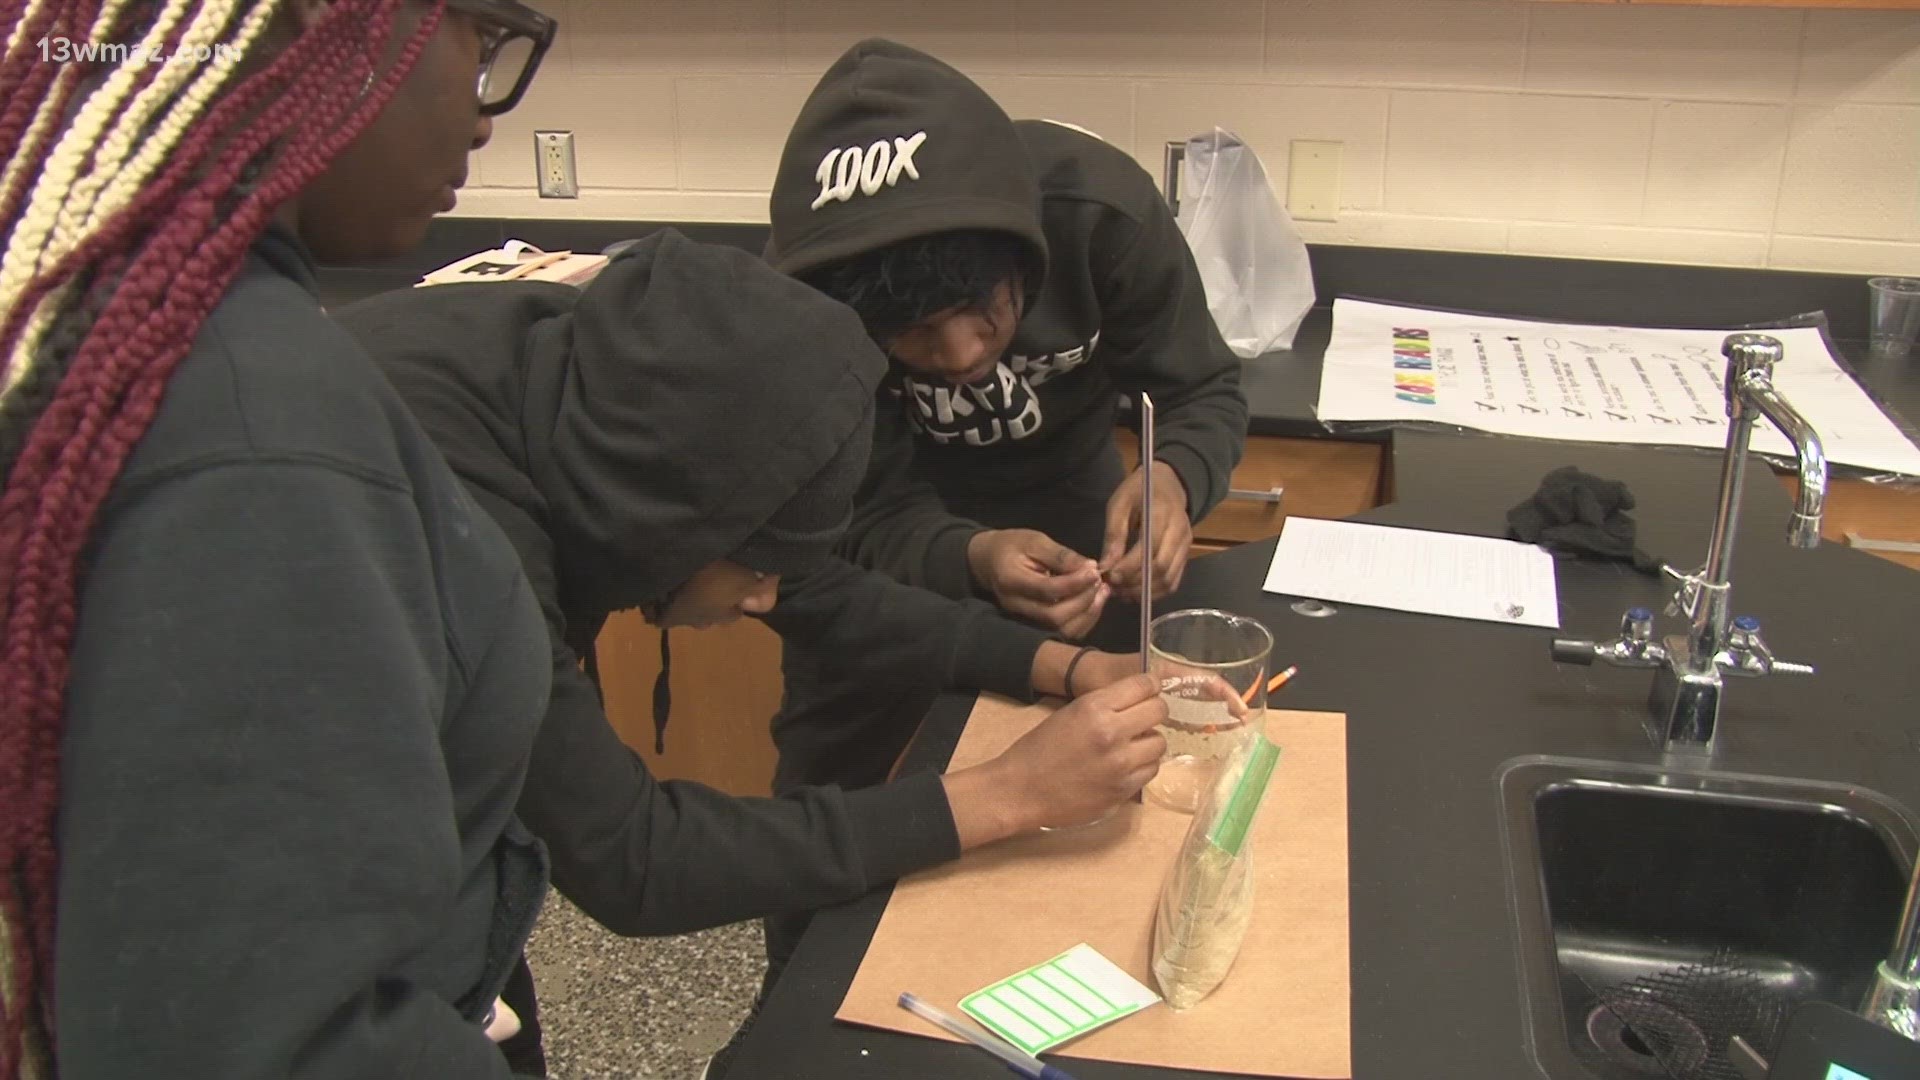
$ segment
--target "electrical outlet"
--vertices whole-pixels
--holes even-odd
[[[538,131],[534,134],[536,154],[536,172],[539,195],[543,198],[578,198],[578,184],[573,133],[569,131]]]
[[[1300,220],[1332,222],[1336,220],[1340,199],[1340,175],[1343,143],[1334,141],[1293,140],[1290,147],[1287,207],[1291,217]]]

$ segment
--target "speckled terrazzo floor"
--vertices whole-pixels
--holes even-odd
[[[697,1080],[707,1057],[728,1040],[759,989],[765,968],[762,926],[757,921],[691,935],[653,939],[623,939],[605,931],[556,893],[551,893],[527,950],[540,1001],[551,1080]]]

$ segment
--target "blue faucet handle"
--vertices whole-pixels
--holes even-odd
[[[1634,607],[1625,612],[1621,626],[1620,637],[1622,641],[1635,646],[1644,646],[1653,639],[1653,614],[1649,609],[1642,607]]]

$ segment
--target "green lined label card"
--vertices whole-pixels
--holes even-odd
[[[1015,1046],[1036,1055],[1161,1001],[1158,995],[1084,943],[1051,960],[969,995],[959,1003],[966,1013]]]

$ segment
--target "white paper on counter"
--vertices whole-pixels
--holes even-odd
[[[1543,548],[1507,540],[1340,521],[1294,517],[1286,520],[1263,588],[1268,592],[1435,615],[1557,629],[1560,625],[1554,559]]]
[[[1501,434],[1578,441],[1724,447],[1728,427],[1723,387],[1727,359],[1719,351],[1730,330],[1648,329],[1523,321],[1337,299],[1317,410],[1322,421],[1431,421]],[[1819,432],[1829,462],[1889,473],[1920,476],[1920,450],[1834,359],[1819,329],[1810,327],[1759,330],[1783,343],[1783,359],[1774,367],[1773,384]],[[1756,452],[1791,457],[1791,443],[1763,418],[1756,426],[1751,445]]]

